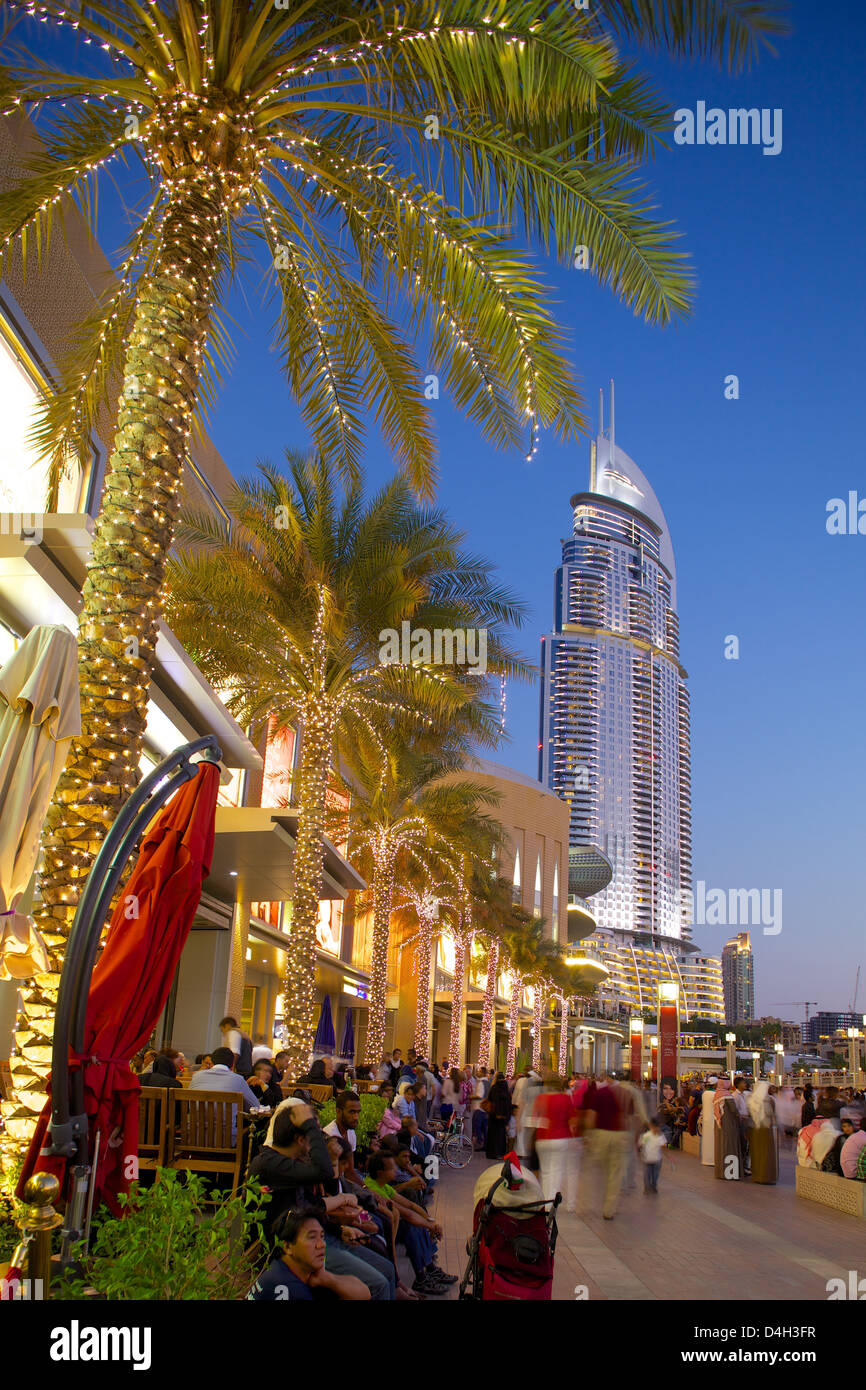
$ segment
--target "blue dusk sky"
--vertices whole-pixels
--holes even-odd
[[[682,661],[689,672],[692,708],[694,877],[711,888],[782,890],[782,930],[772,936],[753,924],[758,1012],[801,1020],[806,995],[821,1008],[848,1009],[858,963],[866,964],[863,923],[864,803],[864,578],[866,535],[828,535],[827,500],[866,490],[862,443],[866,397],[862,386],[866,201],[862,164],[862,74],[866,65],[866,13],[858,0],[824,6],[793,0],[791,33],[750,72],[734,78],[702,65],[641,58],[672,106],[781,108],[782,152],[765,156],[759,146],[673,145],[646,172],[666,218],[677,222],[695,265],[699,290],[691,319],[665,331],[645,325],[585,273],[548,262],[546,268],[594,428],[598,387],[616,379],[616,440],[646,473],[667,515],[676,554]],[[552,617],[552,578],[571,524],[569,496],[588,484],[589,439],[565,448],[545,434],[534,461],[496,451],[441,398],[435,405],[441,479],[437,500],[461,521],[472,549],[487,555],[530,606],[521,645],[533,663]],[[271,317],[254,274],[232,304],[238,353],[208,431],[236,475],[309,440],[280,378],[278,356],[269,349]],[[533,776],[537,773],[538,686],[508,686],[507,744],[496,757]],[[388,475],[392,463],[373,436],[366,466],[373,484]],[[705,926],[694,933],[702,948],[717,954],[730,932],[725,926]],[[116,214],[108,200],[99,234],[110,255]],[[724,380],[731,373],[739,378],[739,400],[725,400]],[[739,638],[739,659],[724,659],[726,637]],[[866,1009],[866,977],[857,1002]]]

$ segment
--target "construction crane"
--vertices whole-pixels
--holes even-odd
[[[809,1009],[812,1004],[817,1005],[817,1001],[776,1001],[778,1007],[804,1007],[804,1021],[808,1023],[809,1017]]]
[[[858,965],[855,980],[855,985],[853,997],[849,1013],[854,1014],[856,1011],[857,996],[859,991],[860,965]]]

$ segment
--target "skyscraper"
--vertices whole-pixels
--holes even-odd
[[[603,852],[613,869],[610,885],[594,899],[593,910],[601,930],[647,935],[647,943],[687,944],[690,933],[691,839],[689,712],[686,673],[679,661],[675,560],[667,523],[654,491],[637,465],[615,442],[611,386],[611,425],[605,431],[602,419],[591,453],[589,488],[572,496],[573,534],[562,542],[562,562],[555,573],[553,630],[542,639],[539,780],[570,802],[570,846],[594,846]]]
[[[751,1024],[755,1017],[754,982],[754,965],[749,933],[741,932],[725,944],[722,954],[722,977],[726,1020],[728,1024],[744,1023]]]

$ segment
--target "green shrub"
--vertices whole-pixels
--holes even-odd
[[[51,1293],[58,1299],[83,1299],[96,1293],[111,1301],[214,1301],[244,1297],[255,1276],[262,1251],[252,1248],[262,1237],[267,1196],[252,1182],[233,1195],[217,1191],[207,1193],[204,1179],[197,1174],[158,1169],[158,1180],[149,1188],[134,1187],[128,1197],[119,1198],[125,1214],[119,1219],[103,1212],[82,1274],[55,1281]]]

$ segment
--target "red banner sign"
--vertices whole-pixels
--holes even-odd
[[[678,1009],[675,1002],[660,1002],[658,1022],[658,1075],[663,1079],[671,1076],[676,1082],[678,1078]]]
[[[631,1055],[630,1070],[631,1080],[639,1083],[641,1079],[643,1034],[642,1030],[630,1032]]]

